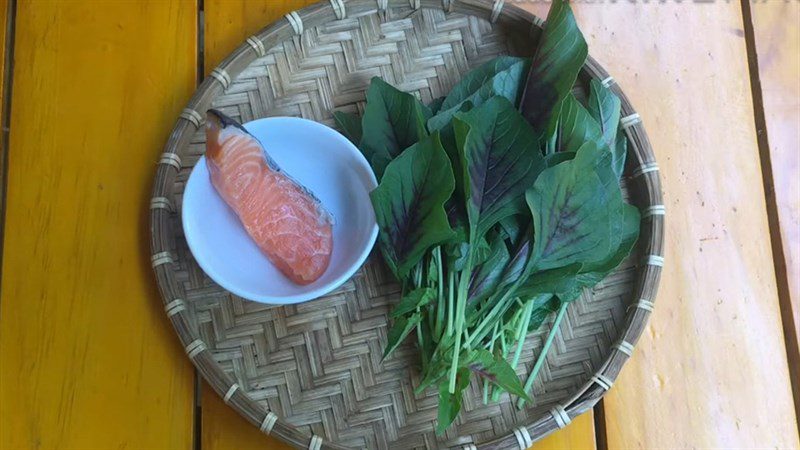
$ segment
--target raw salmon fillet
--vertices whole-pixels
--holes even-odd
[[[276,267],[293,282],[303,285],[308,284],[318,279],[328,267],[333,247],[332,236],[332,218],[313,194],[281,170],[269,156],[259,141],[233,119],[216,110],[208,110],[206,125],[206,161],[213,186],[229,206],[235,211],[248,233]]]

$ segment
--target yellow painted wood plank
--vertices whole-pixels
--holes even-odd
[[[203,381],[202,390],[202,450],[228,449],[247,450],[288,450],[292,447],[275,438],[265,435],[255,426],[251,424],[230,407],[226,405],[207,383]]]
[[[604,402],[608,449],[701,448],[800,448],[784,348],[754,122],[741,8],[738,2],[685,3],[669,2],[652,5],[624,2],[595,4],[574,2],[573,7],[592,54],[609,70],[626,92],[643,119],[660,165],[667,212],[666,262],[655,311],[634,354]]]
[[[536,443],[531,448],[531,450],[597,450],[595,435],[594,418],[594,411],[590,411],[574,419],[568,427],[555,432]]]
[[[281,20],[286,13],[314,3],[314,0],[277,0],[266,3],[254,3],[243,0],[239,1],[221,0],[205,0],[205,72],[209,72],[248,37],[273,21]],[[278,449],[289,448],[275,439],[264,435],[219,399],[217,394],[204,382],[202,393],[202,449],[207,450],[234,448],[244,449],[255,448],[273,448]],[[533,446],[538,450],[554,450],[568,448],[582,450],[596,450],[595,442],[593,413],[589,412],[577,419],[567,428],[557,432]]]
[[[750,4],[763,106],[777,209],[780,233],[788,283],[788,301],[783,310],[784,320],[788,322],[784,332],[795,334],[786,338],[794,340],[792,357],[796,359],[800,340],[800,25],[800,1],[774,2],[754,2]],[[794,359],[796,377],[800,371],[800,360]],[[796,390],[795,395],[796,402],[800,401]]]
[[[253,35],[266,26],[277,20],[283,20],[285,14],[315,3],[317,0],[272,0],[265,2],[255,2],[244,0],[208,0],[204,3],[205,19],[205,58],[204,62],[206,75],[219,64],[225,57],[245,41],[247,37]]]
[[[165,316],[149,263],[148,199],[158,157],[179,112],[193,91],[196,66],[196,3],[162,0],[148,3],[114,1],[102,2],[21,1],[17,3],[14,81],[10,137],[0,325],[0,449],[103,449],[120,448],[139,449],[190,448],[192,442],[193,370]]]

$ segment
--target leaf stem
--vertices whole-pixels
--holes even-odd
[[[493,336],[490,343],[489,352],[492,353],[494,352],[494,348],[498,335],[499,321],[494,326],[493,332]],[[488,379],[484,377],[483,386],[483,403],[486,404],[488,403],[489,383]]]
[[[508,348],[507,346],[506,333],[504,332],[500,334],[500,338],[501,350],[503,358],[504,360],[507,353]]]
[[[431,338],[434,342],[438,342],[439,336],[437,329],[437,324],[440,320],[437,309],[427,307],[428,315],[428,323],[431,334]],[[434,283],[439,285],[441,284],[439,280],[435,280],[430,276],[431,270],[436,268],[436,264],[435,253],[432,251],[428,259],[428,269],[425,275],[426,287],[432,289],[436,287]],[[437,308],[440,306],[441,301],[439,299],[436,304]]]
[[[521,354],[527,335],[527,330],[529,326],[533,310],[533,299],[530,299],[525,305],[522,319],[517,329],[515,337],[517,340],[517,345],[511,367],[515,369],[518,365]]]
[[[471,244],[464,270],[460,275],[456,300],[455,325],[454,323],[455,340],[451,366],[450,370],[449,387],[450,394],[455,393],[456,381],[463,329],[465,320],[465,310],[472,267],[472,250],[473,246]]]
[[[527,379],[523,389],[526,393],[530,395],[530,391],[541,367],[546,359],[546,356],[559,329],[560,323],[564,316],[569,304],[568,302],[563,302],[560,307],[543,347],[528,378]],[[525,399],[520,398],[517,403],[517,407],[520,408],[524,407]]]
[[[454,322],[453,318],[454,312],[454,294],[455,276],[455,272],[451,271],[448,274],[448,296],[447,319],[447,325],[445,331],[445,336],[451,336],[453,332],[453,326]]]
[[[444,295],[444,283],[441,252],[441,247],[437,246],[434,250],[432,259],[437,266],[438,274],[437,286],[438,288],[438,295],[436,319],[433,327],[435,338],[440,339],[442,332],[442,328],[445,321],[446,310],[446,306]]]
[[[480,322],[476,329],[472,334],[469,340],[465,343],[465,347],[470,348],[474,344],[480,342],[488,333],[487,325],[491,325],[492,320],[494,320],[498,313],[502,315],[500,311],[505,312],[509,305],[507,303],[513,296],[525,277],[520,277],[506,290],[501,298],[490,311],[488,315]]]
[[[500,311],[504,311],[508,305],[507,295],[504,295],[494,306],[473,332],[470,337],[471,338],[464,343],[465,347],[470,348],[474,344],[481,341],[488,333],[495,317],[499,315]]]
[[[511,365],[512,369],[516,369],[518,365],[524,343],[527,337],[527,331],[533,312],[533,299],[530,299],[525,303],[519,319],[515,333],[515,339],[517,340],[517,344]],[[492,398],[493,401],[497,401],[504,390],[498,387],[494,392]]]
[[[418,340],[418,345],[420,353],[422,357],[422,373],[426,372],[428,364],[427,354],[426,356],[425,352],[424,339],[421,325],[417,324],[416,328],[416,332]],[[418,306],[417,313],[419,313],[420,309]]]

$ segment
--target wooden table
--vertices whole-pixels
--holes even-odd
[[[162,449],[284,448],[244,421],[197,378],[163,312],[148,261],[147,203],[156,161],[174,121],[201,78],[248,35],[308,1],[176,0],[93,2],[6,0],[0,1],[0,48],[4,50],[2,99],[3,236],[0,317],[0,448],[5,449]],[[699,448],[799,448],[797,418],[800,396],[800,83],[800,2],[777,0],[746,2],[685,0],[681,2],[586,2],[573,5],[593,55],[617,78],[643,118],[660,163],[668,214],[666,264],[655,312],[632,358],[600,407],[534,447],[538,449]],[[523,6],[543,14],[546,4],[518,1]]]

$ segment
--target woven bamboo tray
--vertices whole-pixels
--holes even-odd
[[[305,304],[273,307],[243,300],[218,287],[198,267],[187,247],[180,222],[182,192],[191,170],[205,148],[203,126],[205,111],[212,106],[243,122],[270,116],[300,116],[333,126],[333,109],[362,113],[365,91],[371,77],[380,76],[401,89],[415,92],[426,102],[446,94],[466,71],[500,54],[531,56],[542,22],[534,16],[502,1],[378,0],[331,0],[294,12],[248,39],[203,82],[178,120],[158,164],[150,209],[152,263],[167,312],[191,361],[224,401],[265,433],[302,448],[456,448],[523,449],[592,407],[612,384],[633,349],[650,313],[661,272],[664,212],[657,165],[639,117],[612,78],[590,57],[575,88],[581,94],[590,78],[600,79],[622,98],[623,126],[631,143],[623,187],[631,202],[642,209],[641,239],[630,259],[595,288],[571,305],[534,388],[535,404],[518,411],[504,395],[499,403],[482,404],[480,388],[476,382],[467,391],[462,414],[444,436],[434,436],[437,396],[433,390],[418,397],[412,392],[418,381],[418,355],[410,343],[398,349],[390,360],[380,363],[387,332],[387,315],[400,292],[375,253],[357,275],[332,294]],[[518,372],[523,378],[532,367],[549,325],[527,339]]]

